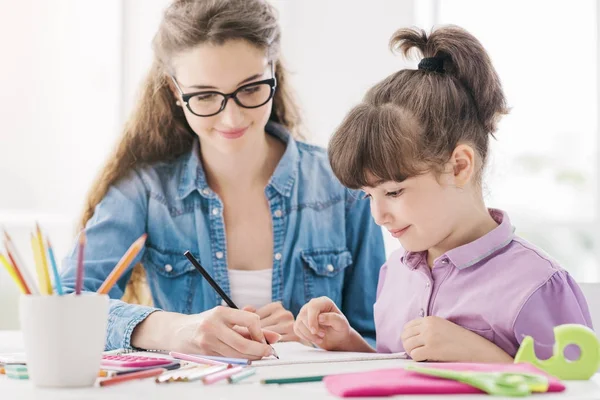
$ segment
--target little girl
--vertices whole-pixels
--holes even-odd
[[[570,275],[542,251],[516,235],[506,212],[486,208],[482,193],[482,174],[487,158],[489,137],[494,134],[499,117],[508,112],[500,81],[485,50],[475,37],[459,27],[443,27],[428,35],[422,30],[400,28],[391,39],[390,46],[406,55],[415,48],[424,56],[416,70],[402,70],[389,76],[369,90],[363,101],[350,112],[330,141],[329,156],[334,173],[346,187],[362,189],[370,200],[373,219],[400,241],[403,249],[393,253],[381,269],[374,311],[378,352],[406,352],[415,360],[468,362],[511,362],[524,336],[534,337],[538,358],[548,358],[552,353],[555,326],[571,322],[592,326],[588,307],[581,291]],[[375,352],[348,323],[346,318],[329,298],[320,297],[302,307],[294,327],[297,335],[327,350]]]

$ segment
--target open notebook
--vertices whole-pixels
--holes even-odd
[[[251,362],[254,367],[293,364],[324,363],[333,362],[356,361],[381,360],[384,359],[407,359],[406,353],[393,353],[389,354],[375,353],[339,352],[326,351],[318,348],[308,347],[296,342],[287,342],[283,343],[277,343],[273,345],[277,352],[280,358],[279,360],[273,357]]]

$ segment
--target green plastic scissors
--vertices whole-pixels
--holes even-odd
[[[546,376],[539,374],[500,372],[457,371],[425,367],[414,365],[407,365],[404,370],[411,371],[431,376],[454,380],[464,383],[479,389],[491,395],[518,397],[528,396],[533,392],[547,392],[549,387],[549,382]]]

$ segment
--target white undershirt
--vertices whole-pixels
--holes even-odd
[[[239,270],[234,270],[228,269],[231,298],[234,303],[240,308],[250,305],[257,309],[272,302],[272,269],[267,269],[251,271]]]

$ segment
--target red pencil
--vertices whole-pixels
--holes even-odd
[[[100,386],[107,386],[112,385],[131,380],[142,379],[157,376],[167,371],[165,368],[156,368],[122,375],[118,375],[114,377],[102,380],[99,383]]]
[[[85,232],[82,231],[80,235],[79,241],[78,258],[78,262],[77,266],[76,275],[75,294],[80,296],[82,289],[83,285],[84,269],[83,260],[84,262],[84,251],[86,240]]]
[[[9,259],[19,280],[22,284],[25,290],[25,294],[31,295],[30,294],[32,293],[18,266],[14,259],[9,252],[7,252],[8,256]]]

